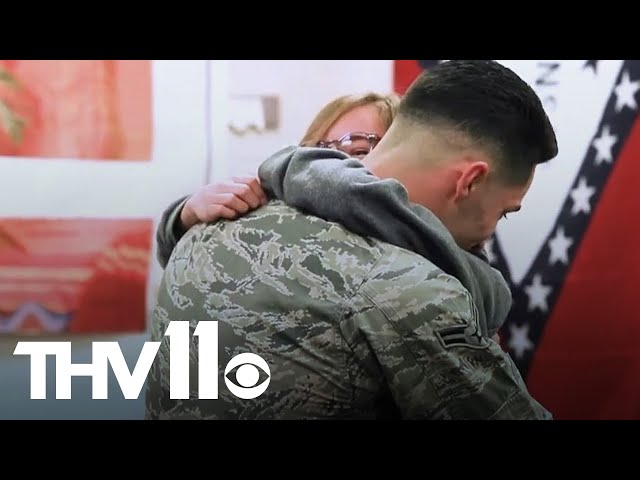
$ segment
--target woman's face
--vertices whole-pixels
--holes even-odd
[[[378,107],[373,104],[369,104],[356,107],[348,111],[338,118],[327,132],[323,141],[330,144],[336,142],[336,147],[349,155],[361,159],[369,152],[386,132],[384,123],[380,115]],[[338,143],[342,138],[342,143]],[[351,137],[347,136],[351,133]]]

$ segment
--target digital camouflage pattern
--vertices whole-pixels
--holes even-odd
[[[166,267],[153,317],[152,340],[163,342],[149,376],[146,403],[148,419],[359,419],[389,418],[422,419],[548,419],[552,417],[528,392],[510,357],[492,340],[482,335],[470,296],[457,279],[444,273],[423,257],[404,249],[351,233],[339,225],[306,215],[276,201],[235,221],[193,226],[179,242]],[[163,336],[169,321],[190,321],[192,334],[198,321],[219,320],[219,399],[198,401],[198,338],[191,337],[190,372],[191,401],[169,399],[169,339]],[[246,351],[260,355],[268,364],[272,375],[267,390],[254,400],[236,398],[226,387],[223,377],[225,365],[236,355]],[[267,377],[262,373],[259,384]]]

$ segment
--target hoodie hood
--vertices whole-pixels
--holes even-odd
[[[259,168],[258,174],[263,189],[268,196],[282,201],[306,213],[340,224],[356,234],[375,238],[419,254],[447,273],[458,279],[471,295],[476,307],[479,321],[485,335],[493,336],[503,324],[511,307],[511,294],[507,284],[500,272],[489,265],[486,260],[460,248],[442,222],[429,210],[408,200],[408,193],[401,183],[392,179],[379,179],[370,172],[358,161],[339,151],[320,148],[290,146],[278,152],[264,162]]]

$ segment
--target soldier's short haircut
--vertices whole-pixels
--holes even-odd
[[[554,158],[559,153],[554,130],[539,98],[533,89],[510,69],[494,61],[482,60],[450,60],[424,72],[416,79],[407,91],[399,107],[399,115],[408,120],[430,126],[442,126],[454,129],[490,149],[495,158],[497,172],[507,184],[523,184],[529,177],[534,166]]]

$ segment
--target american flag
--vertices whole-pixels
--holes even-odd
[[[638,111],[640,84],[640,60],[510,60],[500,62],[511,68],[533,87],[539,95],[556,130],[560,152],[557,158],[539,167],[522,212],[500,223],[489,246],[490,262],[503,273],[512,290],[514,305],[501,332],[503,346],[514,359],[532,394],[551,410],[557,419],[640,419],[640,314],[637,307],[638,288],[640,284],[640,226],[636,213],[640,204],[640,126]],[[437,60],[397,60],[395,64],[395,90],[402,94],[421,69],[437,64]]]

